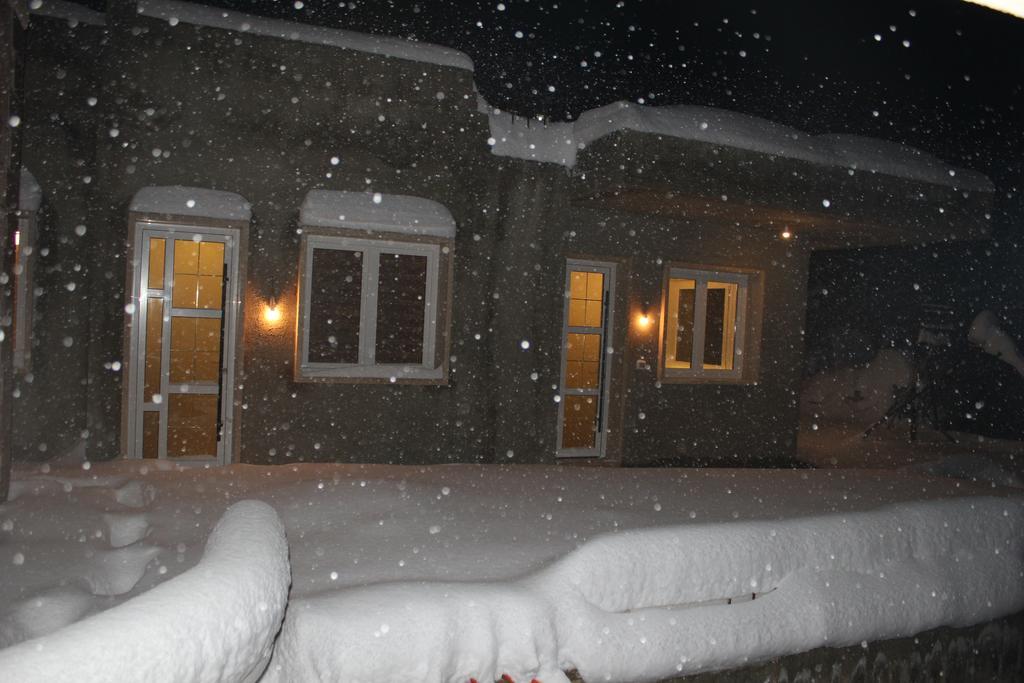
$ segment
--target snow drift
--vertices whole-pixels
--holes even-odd
[[[1024,606],[1024,500],[974,497],[892,505],[866,512],[801,518],[641,529],[594,538],[559,561],[516,582],[391,583],[348,589],[295,602],[290,608],[265,681],[425,682],[488,681],[507,675],[516,681],[567,682],[564,670],[577,669],[587,681],[645,681],[685,673],[724,668],[811,649],[908,635],[940,626],[964,626],[1010,614]]]
[[[186,681],[256,681],[263,672],[284,614],[290,580],[287,544],[283,525],[274,509],[262,502],[249,500],[231,505],[211,533],[198,566],[118,606],[44,636],[0,650],[0,680],[27,683],[34,681],[147,681],[151,683]]]
[[[867,426],[881,418],[893,403],[895,387],[907,387],[914,381],[913,367],[908,353],[898,349],[882,349],[867,363],[820,373],[806,380],[801,392],[801,410],[805,417],[830,422],[837,422]]]

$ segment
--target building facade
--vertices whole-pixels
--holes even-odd
[[[44,2],[27,33],[23,161],[42,189],[30,262],[33,281],[21,280],[33,310],[26,365],[18,370],[15,405],[15,457],[36,460],[77,450],[94,459],[143,456],[195,463],[385,462],[406,464],[584,462],[627,465],[768,466],[791,463],[796,441],[808,262],[812,249],[984,238],[993,188],[985,178],[891,143],[840,136],[814,136],[739,114],[695,107],[645,107],[620,103],[586,113],[575,123],[544,124],[495,111],[476,93],[470,59],[446,48],[259,18],[181,2],[116,2],[103,15],[66,3]]]

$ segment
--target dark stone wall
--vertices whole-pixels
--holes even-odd
[[[627,213],[572,200],[580,196],[588,179],[553,165],[507,161],[502,176],[502,219],[495,240],[494,330],[495,364],[495,445],[498,458],[512,450],[516,461],[550,461],[556,448],[557,406],[566,258],[617,262],[616,312],[612,337],[615,354],[610,365],[612,386],[610,456],[628,465],[753,466],[791,464],[798,418],[797,403],[802,349],[808,251],[803,244],[780,240],[775,233],[741,226]],[[658,323],[643,331],[635,321],[641,313],[660,316],[664,273],[669,261],[758,270],[764,287],[760,367],[755,381],[737,384],[658,382]],[[641,357],[649,363],[650,371],[636,368]],[[530,341],[529,350],[521,350],[520,340]]]
[[[236,192],[251,202],[253,212],[245,292],[244,373],[237,381],[244,389],[235,414],[242,428],[241,460],[259,463],[317,459],[414,463],[478,459],[489,454],[485,384],[473,378],[482,364],[483,347],[464,344],[465,334],[456,334],[449,386],[314,384],[292,382],[299,252],[298,209],[307,191],[319,188],[422,196],[444,203],[457,221],[454,291],[468,293],[485,289],[488,256],[471,236],[483,230],[482,198],[488,195],[486,124],[477,114],[470,72],[338,49],[135,17],[119,18],[113,27],[106,69],[115,76],[105,125],[118,136],[100,135],[99,164],[109,231],[106,248],[123,251],[127,233],[126,209],[132,195],[143,186],[180,184]],[[119,347],[123,322],[124,278],[120,266],[116,278],[94,278],[94,348]],[[92,384],[99,412],[92,446],[101,453],[115,452],[120,420],[120,385],[114,381]],[[455,305],[453,330],[476,330],[486,326],[486,307]],[[271,330],[260,325],[259,308],[271,298],[281,302],[285,319]]]
[[[14,452],[18,459],[42,459],[65,454],[87,436],[86,406],[90,279],[108,266],[91,257],[89,244],[107,226],[89,221],[90,207],[96,194],[95,161],[96,111],[102,98],[97,61],[105,35],[101,27],[33,16],[25,38],[25,71],[22,163],[37,179],[44,195],[38,217],[33,301],[34,311],[31,367],[16,375],[13,426]],[[113,374],[110,363],[121,358],[119,344],[104,351],[106,366],[98,371]]]

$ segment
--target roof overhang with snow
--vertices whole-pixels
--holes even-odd
[[[165,21],[174,27],[182,23],[316,45],[327,46],[470,71],[475,70],[472,61],[465,53],[448,47],[388,36],[374,35],[292,21],[273,19],[211,6],[175,0],[137,0],[137,13],[142,16]],[[71,24],[106,25],[106,15],[65,0],[40,0],[39,5],[29,7],[33,14],[66,20]]]
[[[307,226],[356,229],[409,235],[439,237],[451,240],[455,236],[456,224],[448,209],[436,201],[418,197],[377,193],[313,190],[306,195],[300,210],[300,224]]]
[[[992,183],[986,176],[968,169],[958,169],[914,147],[879,139],[850,135],[813,135],[764,119],[732,111],[701,106],[677,105],[654,107],[620,101],[583,113],[575,122],[545,123],[490,109],[484,102],[478,107],[489,115],[491,152],[496,155],[560,164],[571,168],[576,165],[578,155],[595,141],[617,132],[645,133],[750,151],[766,155],[802,160],[820,165],[882,174],[973,191],[993,191]]]

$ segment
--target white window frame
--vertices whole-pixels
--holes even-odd
[[[750,285],[750,274],[735,272],[671,267],[668,272],[664,287],[664,323],[662,333],[663,354],[660,361],[663,376],[668,379],[739,380],[743,378],[744,359],[746,344],[747,313]],[[703,363],[707,308],[707,288],[710,281],[737,284],[737,291],[733,367],[727,370],[705,368]],[[670,319],[670,286],[673,279],[688,279],[695,281],[694,323],[691,368],[674,368],[668,366],[668,335],[678,323]]]
[[[444,366],[435,362],[438,339],[438,300],[441,253],[440,244],[357,238],[345,236],[306,234],[304,240],[300,279],[298,337],[298,377],[302,379],[381,379],[397,382],[404,380],[443,380]],[[329,249],[363,252],[360,309],[358,363],[333,363],[311,362],[309,358],[309,321],[313,254],[314,249]],[[375,361],[377,325],[377,299],[380,258],[382,254],[425,256],[427,260],[422,362],[418,364],[379,364]]]

